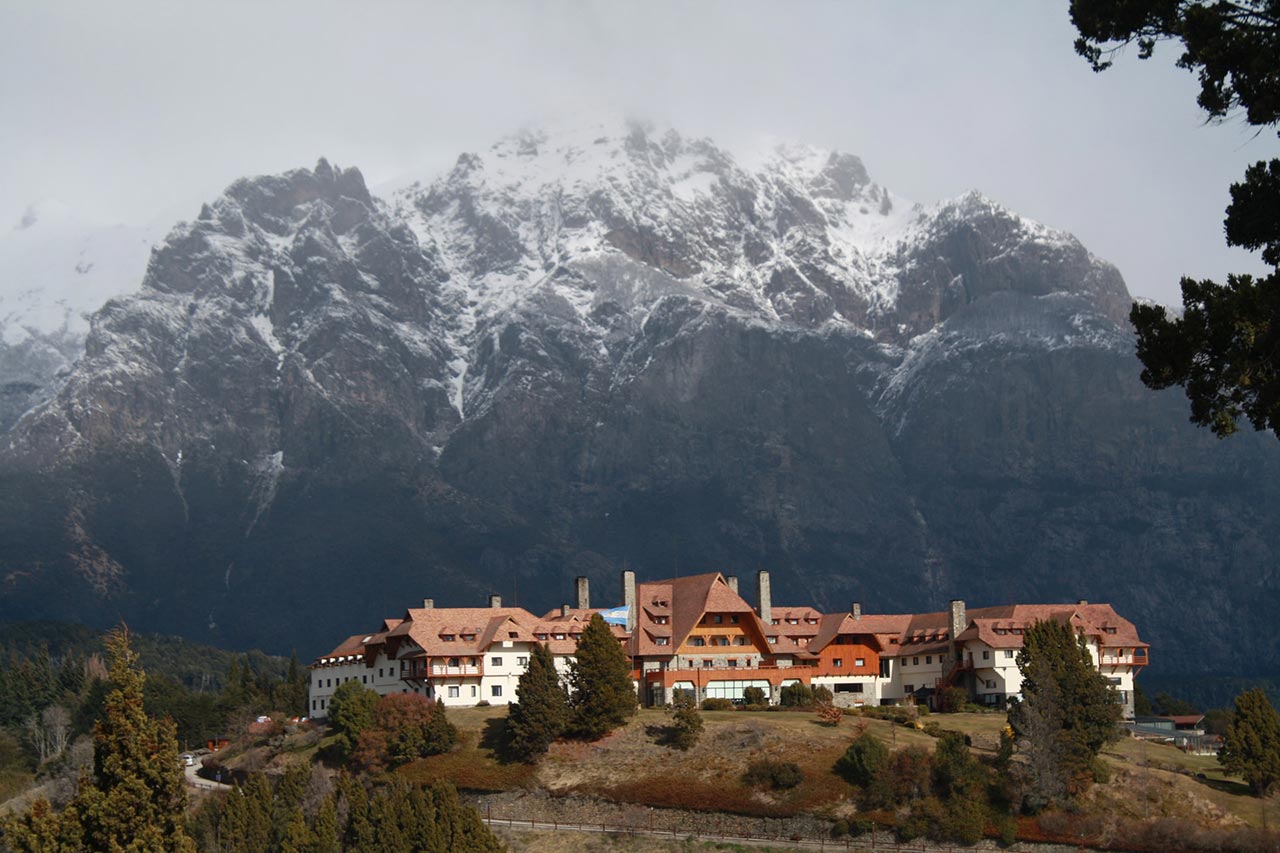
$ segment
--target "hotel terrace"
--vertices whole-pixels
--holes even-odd
[[[1133,678],[1149,660],[1148,645],[1139,639],[1135,626],[1104,603],[1017,605],[969,609],[957,599],[945,611],[916,614],[865,614],[857,603],[844,613],[824,614],[810,607],[773,606],[768,572],[757,573],[755,608],[739,594],[737,579],[717,572],[637,584],[634,572],[624,571],[621,606],[592,609],[587,578],[576,579],[577,602],[539,616],[491,597],[487,608],[435,608],[431,599],[367,633],[353,635],[311,664],[310,706],[313,717],[324,717],[335,688],[353,679],[380,693],[409,692],[437,699],[450,706],[511,703],[517,698],[517,684],[535,644],[547,643],[560,673],[566,673],[582,629],[593,614],[600,613],[630,657],[640,700],[647,705],[665,705],[675,690],[693,691],[699,700],[716,696],[740,702],[746,687],[761,687],[770,703],[777,703],[781,688],[797,683],[828,688],[839,706],[888,705],[912,702],[932,705],[940,688],[962,686],[974,702],[1002,708],[1021,691],[1021,675],[1015,663],[1024,630],[1037,621],[1050,620],[1070,625],[1083,637],[1097,668],[1111,682],[1128,718],[1133,716]]]

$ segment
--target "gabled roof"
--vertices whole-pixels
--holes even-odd
[[[858,618],[849,613],[825,614],[821,620],[818,632],[808,645],[808,650],[815,654],[823,649],[838,637],[844,635],[866,637],[869,646],[878,651],[885,651],[880,637]]]
[[[746,617],[746,626],[753,626],[756,637],[763,637],[764,629],[753,607],[731,588],[722,573],[712,572],[697,575],[638,584],[636,591],[636,630],[632,636],[630,646],[634,655],[673,655],[686,640],[706,613],[740,614]],[[658,638],[668,638],[668,645],[657,645]],[[662,618],[668,619],[666,625],[656,621]]]

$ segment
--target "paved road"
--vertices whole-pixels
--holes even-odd
[[[203,765],[203,757],[197,757],[197,765],[185,766],[184,769],[186,780],[188,785],[195,788],[207,790],[229,789],[231,785],[213,781],[202,778],[197,775],[197,770]]]

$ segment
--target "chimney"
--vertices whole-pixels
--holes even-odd
[[[1089,604],[1088,600],[1084,599],[1079,599],[1078,602],[1078,606],[1084,606]]]
[[[736,594],[739,592],[739,585],[737,576],[726,576],[726,582],[730,589]]]
[[[422,605],[422,609],[434,609],[434,600],[430,598],[424,598]]]
[[[494,609],[502,608],[502,599],[500,595],[489,595],[489,608]]]
[[[962,600],[950,600],[950,639],[954,641],[965,629],[967,625],[965,602]]]
[[[853,602],[850,606],[850,613],[854,620],[860,620],[862,613],[862,607],[860,602]]]
[[[771,589],[769,573],[765,570],[760,570],[757,575],[758,609],[760,619],[768,626],[771,622]]]
[[[561,608],[561,614],[562,618],[567,618],[570,616],[571,608],[570,604],[563,604]]]
[[[636,608],[636,581],[634,571],[626,570],[621,573],[622,593],[622,604],[627,608],[626,629],[629,634],[635,630],[637,613]]]
[[[590,609],[589,585],[589,581],[587,577],[579,575],[576,579],[577,609]]]

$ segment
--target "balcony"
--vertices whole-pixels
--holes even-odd
[[[433,677],[438,676],[457,676],[480,675],[480,668],[475,665],[462,665],[458,666],[438,665],[432,665],[429,670],[428,674]]]

